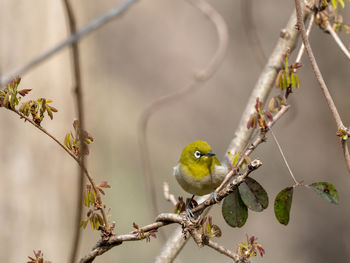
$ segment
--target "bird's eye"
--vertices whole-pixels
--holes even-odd
[[[195,158],[197,158],[197,159],[201,157],[201,153],[199,151],[195,151],[194,154]]]

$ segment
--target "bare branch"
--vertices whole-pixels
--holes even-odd
[[[89,33],[99,28],[104,25],[108,22],[117,17],[125,11],[134,3],[138,0],[126,0],[110,10],[100,17],[95,19],[90,22],[85,26],[72,35],[66,40],[60,43],[53,48],[49,50],[38,56],[26,64],[6,75],[1,77],[0,82],[0,87],[5,85],[12,80],[15,76],[22,76],[28,71],[37,66],[59,51],[68,46],[78,41]]]
[[[210,62],[205,69],[195,75],[192,81],[186,86],[174,92],[159,98],[154,101],[149,105],[146,108],[143,112],[139,120],[138,131],[138,136],[144,176],[152,196],[151,195],[154,214],[158,214],[157,202],[154,180],[151,168],[149,156],[149,147],[147,139],[147,126],[152,115],[161,108],[185,96],[201,87],[204,82],[211,78],[213,74],[217,71],[223,60],[226,52],[228,41],[228,31],[227,26],[221,15],[207,3],[202,0],[194,0],[190,2],[199,9],[204,14],[208,17],[215,26],[218,37],[218,46],[216,51]]]
[[[79,159],[81,166],[79,166],[79,181],[77,187],[77,202],[75,230],[73,242],[70,259],[70,263],[74,263],[76,259],[79,247],[81,234],[81,230],[80,223],[82,219],[83,215],[83,194],[85,182],[84,170],[83,167],[85,167],[85,154],[86,150],[85,135],[85,124],[83,104],[83,98],[81,78],[80,59],[78,44],[76,41],[72,45],[72,58],[74,74],[75,90],[75,98],[77,107],[78,115],[79,127],[80,145],[81,149]],[[68,0],[63,0],[64,5],[68,21],[70,35],[74,35],[77,31],[76,26],[76,21],[74,13],[70,4]],[[105,222],[106,228],[108,228],[108,222]]]
[[[303,14],[302,7],[299,0],[294,0],[296,8],[297,16],[297,21],[298,29],[300,30],[301,34],[302,40],[304,44],[310,61],[316,78],[319,83],[319,85],[325,97],[329,107],[336,122],[337,126],[338,129],[342,129],[346,130],[341,119],[334,102],[329,92],[321,73],[318,66],[315,58],[312,51],[308,38],[306,34],[305,28],[303,20]]]
[[[211,240],[210,239],[207,245],[208,246],[212,248],[220,253],[225,255],[233,259],[235,263],[236,262],[250,262],[247,259],[243,258],[241,258],[238,254],[234,253],[228,249],[222,246]]]
[[[335,32],[330,24],[331,23],[327,23],[326,30],[327,31],[329,32],[335,41],[336,43],[346,56],[349,60],[350,58],[350,53],[348,49],[346,47],[342,41],[339,37],[337,33]]]
[[[346,140],[342,140],[341,143],[342,143],[342,147],[345,160],[346,164],[347,167],[350,172],[350,156],[347,142]]]
[[[345,127],[342,121],[335,104],[325,82],[317,64],[316,60],[314,56],[306,33],[302,15],[302,8],[299,0],[294,0],[296,8],[298,22],[297,23],[298,27],[301,32],[302,39],[304,44],[311,64],[316,78],[323,93],[326,99],[328,105],[331,111],[336,123],[338,130],[342,129],[349,134],[349,129]],[[349,153],[348,148],[345,141],[345,145],[343,144],[344,157],[347,165],[348,170],[350,173],[350,157]]]

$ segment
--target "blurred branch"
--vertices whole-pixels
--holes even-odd
[[[253,52],[253,56],[261,67],[264,67],[265,64],[267,59],[262,47],[258,33],[255,25],[254,18],[252,14],[252,0],[241,0],[241,8],[242,12],[241,13],[243,22],[244,32],[246,33],[251,49]]]
[[[74,263],[76,259],[79,247],[81,232],[80,222],[82,221],[83,213],[83,196],[85,181],[84,171],[83,167],[85,167],[85,154],[86,150],[85,135],[85,121],[84,117],[83,96],[81,79],[80,58],[78,44],[77,42],[73,42],[71,48],[72,46],[72,58],[74,74],[75,90],[74,88],[77,108],[78,113],[79,129],[81,148],[79,159],[81,166],[79,166],[79,179],[77,187],[77,204],[75,226],[75,230],[72,248],[71,251],[70,262]],[[75,16],[71,6],[68,0],[63,0],[64,8],[67,16],[70,34],[70,35],[74,35],[77,31],[76,22]],[[106,228],[108,229],[108,220],[105,223]]]
[[[165,199],[170,202],[175,206],[177,202],[175,197],[172,193],[171,195],[169,189],[169,184],[166,182],[164,182],[163,185],[163,191]]]
[[[350,58],[350,53],[348,49],[346,47],[342,41],[339,37],[338,35],[333,29],[329,22],[328,22],[326,27],[326,31],[329,32],[335,41],[336,43],[340,48],[346,56],[349,60]]]
[[[37,66],[59,51],[68,46],[78,41],[89,33],[99,28],[108,22],[117,17],[125,11],[134,3],[138,0],[125,0],[125,1],[113,8],[107,12],[102,16],[93,20],[86,25],[68,38],[68,39],[60,43],[53,48],[43,53],[32,60],[26,64],[10,73],[1,77],[0,82],[0,87],[5,85],[9,82],[15,77],[24,75],[28,71]]]
[[[164,106],[169,105],[169,103],[176,101],[201,87],[205,81],[211,78],[213,74],[217,71],[223,60],[225,55],[228,43],[228,31],[227,26],[221,15],[213,8],[208,4],[202,0],[193,0],[189,2],[196,7],[204,14],[208,17],[215,26],[218,37],[218,46],[216,51],[210,62],[205,69],[195,75],[192,81],[186,86],[174,92],[159,98],[154,101],[143,111],[139,120],[138,131],[138,136],[144,176],[148,187],[151,193],[153,211],[155,215],[158,214],[158,210],[155,185],[150,163],[149,146],[147,140],[147,128],[149,120],[154,113]]]
[[[246,126],[251,114],[255,111],[254,106],[258,97],[260,101],[264,102],[274,85],[275,80],[279,70],[282,66],[282,56],[286,53],[287,49],[294,50],[299,34],[298,30],[295,29],[295,25],[297,21],[295,12],[294,10],[285,28],[281,30],[281,34],[279,39],[262,72],[251,94],[241,118],[239,125],[235,132],[232,140],[229,145],[224,158],[224,164],[229,167],[229,162],[230,158],[227,153],[229,152],[233,153],[242,152],[250,140],[253,130],[251,129],[247,129]],[[307,13],[303,11],[302,17],[303,19],[307,17]]]
[[[313,70],[316,78],[323,93],[337,126],[338,130],[344,130],[349,135],[349,129],[345,127],[342,121],[335,104],[329,91],[326,85],[321,72],[320,71],[315,58],[312,51],[305,29],[302,12],[303,13],[302,7],[299,0],[294,0],[297,14],[297,24],[298,28],[301,32],[301,36]],[[349,164],[350,162],[350,155],[348,151],[348,147],[343,147],[344,151],[344,157],[348,168],[350,168]],[[350,169],[347,170],[350,172]]]

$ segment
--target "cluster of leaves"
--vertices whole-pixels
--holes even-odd
[[[56,110],[58,109],[48,104],[52,102],[50,99],[40,98],[36,100],[32,100],[24,102],[20,105],[19,110],[24,115],[28,117],[31,115],[32,119],[36,124],[40,125],[44,118],[44,114],[47,113],[51,120],[53,117],[53,113],[58,111]],[[4,107],[12,110],[16,110],[16,106],[20,103],[21,98],[28,94],[32,89],[26,89],[18,90],[19,83],[22,80],[18,77],[10,82],[3,90],[0,90],[0,107]]]
[[[316,13],[315,22],[321,29],[327,32],[327,25],[330,23],[334,31],[339,32],[343,31],[346,33],[350,33],[350,25],[344,23],[342,15],[339,14],[338,9],[338,5],[344,8],[345,6],[345,2],[349,2],[350,0],[323,0],[317,3],[316,4],[316,0],[313,0],[309,6],[308,4],[308,8]],[[332,1],[332,5],[328,4]]]
[[[266,119],[267,117],[271,122],[273,118],[271,112],[263,109],[263,104],[258,98],[256,99],[255,110],[256,112],[250,116],[250,117],[247,123],[247,127],[248,129],[252,128],[256,129],[258,125],[261,130],[265,130],[267,126]]]
[[[136,230],[131,233],[136,234],[137,234],[138,238],[141,239],[146,239],[146,242],[150,242],[152,236],[154,238],[158,237],[156,235],[156,234],[158,231],[157,229],[153,229],[145,233],[143,229],[142,229],[134,222],[133,221],[133,226]]]
[[[31,89],[22,90],[18,90],[18,87],[21,80],[19,77],[13,80],[8,84],[6,86],[3,90],[0,90],[0,107],[3,107],[14,110],[15,108],[19,103],[21,99],[22,98],[18,96],[20,96],[24,97],[30,90]]]
[[[84,192],[84,205],[88,208],[87,217],[87,218],[82,220],[80,224],[80,226],[84,228],[85,229],[88,223],[89,222],[90,222],[92,229],[99,230],[100,226],[104,225],[104,222],[102,216],[96,211],[100,208],[100,204],[97,201],[95,192],[91,185],[86,185]],[[105,193],[102,188],[111,188],[108,182],[104,181],[96,185],[97,189],[100,193],[104,195]]]
[[[232,193],[227,196],[224,200],[222,207],[222,214],[227,224],[233,227],[241,227],[245,224],[248,217],[248,208],[253,211],[257,212],[261,212],[268,207],[269,202],[267,193],[263,187],[255,180],[249,177],[247,177],[244,182],[235,187]]]
[[[47,261],[45,260],[44,262],[43,253],[39,250],[37,251],[33,251],[34,253],[35,258],[29,256],[27,257],[31,260],[26,263],[51,263],[51,261]]]
[[[280,70],[276,78],[275,85],[278,88],[282,91],[285,91],[285,97],[288,98],[289,94],[292,93],[292,89],[295,88],[299,88],[300,86],[300,80],[296,72],[301,66],[301,64],[299,63],[294,63],[291,65],[289,65],[290,49],[288,49],[286,53],[282,56],[282,59],[284,67],[280,69]]]
[[[79,131],[79,123],[78,119],[73,121],[74,134],[71,132],[67,133],[65,137],[64,143],[67,148],[75,155],[78,156],[80,155],[80,149],[81,143],[80,145],[81,137]],[[86,131],[84,131],[84,140],[86,144],[85,150],[84,154],[87,155],[89,154],[89,150],[87,146],[87,145],[92,143],[94,140],[92,136]]]
[[[281,224],[286,225],[289,223],[290,215],[290,211],[292,203],[293,197],[294,188],[297,186],[303,186],[302,184],[298,184],[293,186],[287,187],[280,191],[275,200],[274,206],[274,210],[276,218]],[[309,185],[303,185],[306,187],[313,190],[317,194],[327,201],[334,204],[338,204],[338,194],[336,189],[331,183],[327,182],[316,182],[318,183],[313,183]]]
[[[203,217],[200,222],[200,226],[202,230],[202,237],[206,239],[209,239],[215,237],[221,237],[222,233],[220,228],[216,225],[212,223],[212,217],[210,216],[206,217]]]
[[[43,98],[40,98],[36,100],[31,100],[27,102],[22,103],[20,107],[19,106],[19,111],[23,113],[27,118],[30,114],[31,115],[33,120],[36,124],[40,125],[44,117],[45,112],[46,112],[52,121],[53,117],[53,112],[57,112],[57,109],[50,105],[48,104],[52,102],[52,100]]]
[[[243,241],[239,244],[237,246],[237,253],[242,256],[246,258],[256,257],[258,254],[262,257],[264,256],[265,252],[265,251],[260,243],[257,242],[257,238],[253,236],[249,237],[250,236],[246,235],[247,242]]]

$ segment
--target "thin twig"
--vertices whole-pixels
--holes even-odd
[[[321,73],[318,66],[315,58],[312,51],[308,38],[306,34],[305,28],[303,20],[303,13],[302,8],[300,2],[300,0],[294,0],[296,8],[297,16],[297,21],[298,29],[300,30],[303,43],[304,43],[310,62],[316,78],[319,83],[319,85],[325,97],[329,107],[336,122],[338,130],[339,129],[341,129],[346,130],[333,100],[329,92]]]
[[[212,248],[220,253],[229,257],[233,259],[235,263],[236,262],[247,262],[249,261],[245,259],[240,257],[238,254],[234,253],[230,250],[226,248],[211,240],[209,240],[207,246],[211,247]]]
[[[85,182],[84,170],[83,167],[85,167],[85,154],[86,150],[85,135],[85,121],[84,116],[83,97],[81,77],[80,60],[79,50],[77,42],[73,42],[71,48],[72,46],[72,59],[74,72],[73,77],[74,75],[75,89],[75,98],[77,107],[79,128],[80,152],[79,159],[81,166],[79,166],[79,179],[77,187],[77,204],[75,226],[75,231],[73,239],[73,243],[71,251],[70,260],[71,263],[74,263],[76,259],[79,247],[81,234],[80,222],[82,221],[83,213],[83,193]],[[63,0],[64,9],[65,9],[69,27],[70,35],[74,35],[77,31],[76,22],[75,16],[71,6],[68,0]],[[108,228],[106,223],[106,228]]]
[[[208,4],[202,0],[194,0],[190,2],[210,19],[215,26],[218,37],[218,46],[216,51],[210,62],[203,71],[200,72],[195,75],[191,83],[181,89],[157,99],[147,106],[145,110],[143,111],[139,120],[138,131],[138,136],[144,176],[148,186],[151,195],[154,214],[158,214],[158,210],[155,186],[153,175],[151,168],[149,156],[149,147],[147,139],[147,129],[149,121],[152,115],[162,107],[168,105],[172,102],[176,101],[180,98],[196,90],[202,86],[204,82],[211,78],[212,76],[217,70],[221,64],[225,56],[228,42],[228,31],[227,26],[221,15],[213,8]]]
[[[348,169],[350,172],[350,157],[347,141],[345,140],[343,140],[341,141],[343,152],[345,159],[346,162],[345,162]]]
[[[338,35],[333,29],[329,22],[328,22],[326,26],[326,31],[328,31],[335,41],[336,43],[346,56],[349,60],[350,58],[350,53],[348,49],[346,47],[342,41],[339,37]]]
[[[85,175],[86,175],[93,189],[96,194],[96,200],[98,204],[101,204],[101,208],[100,206],[99,209],[102,215],[104,221],[107,222],[107,217],[102,204],[103,204],[102,201],[100,193],[97,189],[97,187],[93,179],[90,175],[86,167],[81,165],[79,158],[75,155],[63,144],[54,136],[41,126],[35,123],[35,122],[25,115],[17,110],[11,110],[14,112],[37,128],[41,131],[47,135],[65,150],[79,165],[79,166],[83,167]]]
[[[18,76],[22,76],[28,71],[37,66],[59,51],[68,46],[76,42],[89,33],[99,28],[104,25],[108,22],[117,17],[125,11],[134,3],[138,0],[126,0],[115,7],[111,9],[103,15],[93,20],[86,25],[68,38],[68,39],[60,43],[53,48],[43,53],[24,65],[10,73],[4,76],[0,80],[0,87],[5,85],[11,81],[14,77]]]
[[[294,0],[297,14],[297,22],[298,28],[301,32],[301,36],[304,44],[312,67],[316,78],[323,93],[337,126],[338,130],[345,130],[349,135],[349,129],[345,127],[342,121],[335,104],[329,91],[326,85],[322,75],[320,71],[315,58],[312,51],[308,38],[306,34],[302,15],[303,11],[299,0]],[[350,155],[348,151],[348,147],[343,147],[344,151],[344,157],[348,168],[350,168]],[[347,170],[350,172],[350,169]]]
[[[277,145],[281,155],[284,161],[289,172],[295,183],[295,184],[299,184],[299,183],[296,179],[288,163],[286,158],[280,145],[271,127],[270,130],[276,144]]]
[[[290,107],[290,105],[282,105],[282,106],[279,112],[275,114],[275,115],[272,120],[267,125],[265,132],[261,132],[260,134],[255,140],[246,150],[241,156],[248,156],[255,150],[258,145],[265,141],[266,136],[266,132],[268,132],[273,125],[287,112]],[[231,180],[234,175],[236,175],[236,170],[231,170],[226,176],[224,180],[221,184],[216,190],[216,192],[217,192],[221,191],[226,184]],[[240,167],[242,164],[244,160],[244,158],[240,158],[240,159],[236,165],[236,167]]]
[[[309,38],[309,36],[311,32],[312,26],[314,25],[314,21],[315,15],[313,12],[311,15],[308,24],[309,22],[306,32],[306,34]],[[301,46],[299,50],[296,58],[295,63],[300,63],[300,62],[305,50],[305,46],[304,43],[301,43]]]
[[[235,187],[244,181],[247,176],[252,172],[259,168],[262,164],[263,163],[259,160],[254,160],[248,165],[248,169],[242,174],[236,177],[228,184],[224,187],[221,187],[220,191],[217,191],[216,201],[211,197],[210,197],[196,207],[190,211],[194,214],[201,212],[208,207],[209,207],[224,199],[227,196],[234,191]],[[234,173],[230,174],[232,171],[227,175],[234,175]]]

